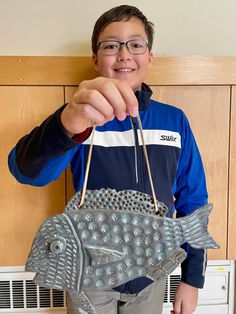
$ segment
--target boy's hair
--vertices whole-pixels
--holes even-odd
[[[113,22],[123,21],[127,21],[131,19],[132,17],[136,17],[140,20],[141,20],[144,26],[144,28],[148,38],[148,47],[150,51],[152,48],[154,32],[154,24],[151,22],[147,20],[147,19],[141,11],[137,8],[133,6],[127,5],[120,5],[109,10],[102,14],[96,22],[94,26],[93,32],[92,35],[92,52],[97,55],[98,47],[98,38],[100,34],[104,29],[106,26]]]

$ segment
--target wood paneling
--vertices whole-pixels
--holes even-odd
[[[9,265],[23,265],[30,250],[31,243],[40,224],[45,218],[63,210],[65,202],[65,197],[64,176],[60,179],[44,188],[40,188],[23,185],[17,182],[9,172],[7,164],[7,157],[10,150],[22,136],[28,132],[36,125],[52,112],[64,101],[64,94],[63,87],[6,87],[0,87],[0,101],[1,105],[0,128],[0,152],[0,174],[1,178],[0,183],[0,266]]]
[[[78,85],[81,80],[90,79],[98,75],[93,68],[91,57],[40,57],[12,56],[8,57],[0,56],[1,71],[0,72],[0,85]],[[151,85],[217,85],[236,84],[236,57],[205,57],[197,56],[195,57],[156,57],[147,77],[147,83]]]
[[[74,195],[75,192],[72,181],[72,176],[69,166],[68,169],[66,171],[66,196],[67,202],[68,202],[70,198]],[[70,86],[69,88],[69,86],[65,88],[65,98],[66,102],[69,102],[72,98],[74,93],[76,92],[77,88],[77,87]]]
[[[92,57],[26,57],[22,56],[18,57],[0,57],[1,70],[0,73],[0,85],[54,85],[77,85],[82,80],[94,78],[96,74],[92,64]]]
[[[228,259],[232,259],[236,260],[236,226],[235,228],[236,220],[236,86],[232,86],[232,95],[231,114],[230,147],[230,161],[229,184],[229,208],[228,231],[228,256],[227,254]]]
[[[209,202],[213,203],[214,207],[210,216],[209,229],[214,238],[222,247],[218,250],[209,250],[209,257],[212,259],[226,259],[227,236],[226,232],[227,228],[227,205],[228,183],[228,161],[229,139],[230,92],[230,87],[209,86],[193,87],[176,86],[172,87],[165,87],[152,87],[154,93],[154,97],[160,101],[172,104],[184,110],[189,120],[201,153],[206,173],[209,196]]]

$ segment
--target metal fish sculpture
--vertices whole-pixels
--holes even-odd
[[[86,295],[86,291],[93,289],[105,289],[114,287],[141,276],[145,276],[155,280],[172,272],[185,258],[187,253],[179,246],[187,241],[193,248],[219,248],[217,244],[208,233],[206,222],[213,205],[208,204],[198,209],[191,214],[182,218],[173,219],[164,216],[167,209],[163,203],[158,202],[159,214],[155,213],[154,205],[150,196],[140,192],[130,190],[117,192],[113,189],[86,191],[83,209],[79,207],[81,196],[80,192],[76,193],[66,207],[64,213],[47,219],[40,228],[33,242],[26,266],[26,270],[37,273],[34,279],[35,283],[45,287],[68,291],[71,298],[81,313],[96,313]]]

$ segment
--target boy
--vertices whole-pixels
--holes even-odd
[[[98,78],[81,83],[71,102],[63,106],[30,133],[21,139],[9,155],[9,167],[14,176],[22,183],[39,186],[44,185],[58,178],[70,162],[76,191],[80,190],[82,186],[89,145],[87,140],[91,132],[91,126],[96,125],[96,132],[88,184],[88,189],[113,188],[117,190],[133,189],[152,195],[142,149],[138,136],[136,118],[139,113],[147,140],[146,141],[151,169],[158,200],[164,202],[169,208],[169,216],[173,215],[175,208],[179,217],[188,214],[207,203],[207,193],[204,172],[199,152],[187,120],[182,111],[169,105],[162,104],[150,99],[152,93],[149,87],[143,82],[153,59],[152,49],[153,33],[153,24],[147,20],[143,13],[133,6],[121,5],[106,12],[96,21],[92,37],[93,63],[99,74]],[[118,313],[162,313],[165,284],[165,279],[154,282],[144,276],[107,291],[93,291],[88,294],[97,312],[113,314]],[[197,250],[185,245],[188,255],[182,266],[182,279],[177,289],[172,313],[191,314],[195,310],[198,296],[198,289],[203,287],[206,256],[205,250]],[[166,141],[164,135],[173,136],[174,141]],[[68,305],[68,313],[73,314],[70,299]]]

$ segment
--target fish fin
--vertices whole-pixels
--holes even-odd
[[[158,263],[151,268],[146,276],[153,280],[156,280],[164,276],[166,276],[173,272],[177,267],[179,264],[183,262],[187,255],[184,249],[178,248],[174,253],[170,255],[163,261],[159,263]]]
[[[86,245],[84,248],[86,259],[89,260],[89,263],[85,263],[85,264],[94,265],[92,266],[99,265],[108,264],[121,261],[122,258],[123,260],[123,253],[117,250],[109,250],[105,248],[99,248],[99,246],[95,247],[91,247]]]
[[[82,208],[80,205],[82,191],[78,191],[70,200],[65,208],[65,212],[76,211],[80,211],[81,209],[98,210],[104,210],[136,212],[141,212],[150,214],[159,214],[159,216],[165,216],[168,211],[167,207],[164,203],[157,201],[158,212],[156,213],[156,209],[154,205],[154,201],[150,195],[134,190],[127,190],[117,191],[114,189],[106,188],[102,188],[98,190],[86,190],[85,196]]]
[[[209,248],[214,249],[219,248],[219,246],[211,236],[208,231],[207,220],[210,213],[212,209],[213,205],[209,203],[201,207],[193,212],[193,213],[182,218],[179,218],[184,232],[184,236],[187,243],[188,242],[190,246],[194,247],[192,248],[201,249],[199,248],[205,249]]]
[[[76,293],[68,292],[71,301],[71,305],[73,308],[73,313],[88,314],[96,314],[95,308],[94,307],[91,302],[89,298],[84,292],[84,291],[79,292],[81,293]]]

